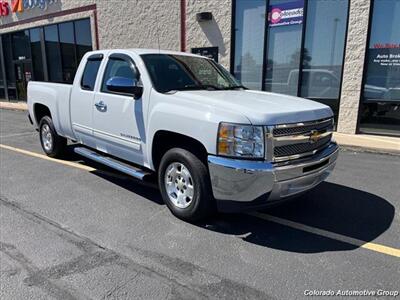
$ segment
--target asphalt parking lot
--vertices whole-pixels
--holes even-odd
[[[28,123],[25,112],[0,110],[0,299],[190,299],[207,298],[230,299],[295,299],[308,298],[307,291],[400,291],[400,188],[400,156],[341,151],[336,169],[329,179],[308,194],[292,202],[254,214],[224,214],[197,225],[185,223],[173,217],[162,202],[160,194],[152,182],[145,184],[71,154],[63,161],[46,160],[40,147],[38,135]]]

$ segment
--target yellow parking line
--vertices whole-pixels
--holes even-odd
[[[369,242],[339,234],[300,223],[281,218],[267,214],[256,212],[252,212],[247,214],[264,220],[269,221],[276,223],[299,230],[336,240],[359,247],[370,250],[380,253],[396,257],[400,257],[400,249]]]
[[[343,235],[310,226],[274,216],[257,212],[247,213],[249,215],[268,221],[280,224],[289,227],[325,237],[346,243],[376,252],[396,257],[400,257],[400,249],[390,247],[353,238]],[[86,166],[78,163],[62,160],[51,158],[45,155],[10,146],[2,144],[0,144],[0,148],[5,149],[30,156],[54,162],[68,166],[92,172],[94,171],[101,172],[110,176],[124,178],[129,178],[126,176],[99,170],[92,167]]]
[[[57,159],[49,157],[45,155],[14,147],[2,144],[0,144],[0,148],[5,149],[26,155],[46,160],[50,161],[71,167],[77,168],[80,169],[91,172],[98,171],[96,172],[102,173],[106,175],[124,179],[128,178],[128,176],[125,176],[121,174],[118,174],[105,171],[99,170],[95,168],[74,162]]]

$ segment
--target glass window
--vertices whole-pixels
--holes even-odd
[[[235,26],[234,30],[235,34],[234,65],[233,73],[237,79],[241,81],[242,84],[251,89],[256,89],[261,90],[263,61],[264,38],[266,18],[266,0],[255,0],[251,1],[245,0],[237,0],[235,10]]]
[[[234,77],[220,65],[209,59],[190,56],[178,55],[154,54],[141,55],[144,62],[149,73],[154,86],[157,91],[162,93],[175,90],[190,90],[213,89],[217,90],[224,89],[235,89],[241,87]]]
[[[30,40],[29,36],[29,32],[30,31],[26,30],[24,31],[20,31],[12,34],[13,55],[14,60],[20,60],[29,59],[31,58],[30,51],[30,46],[29,44]]]
[[[91,32],[90,19],[82,19],[84,20],[75,21],[75,32],[77,48],[77,60],[78,64],[86,52],[92,51],[92,41]]]
[[[82,76],[81,85],[82,89],[87,90],[93,91],[95,86],[96,79],[101,62],[101,60],[99,59],[88,60],[83,74]]]
[[[296,1],[290,0],[271,0],[268,10],[268,28],[269,26],[266,64],[267,64],[265,80],[265,89],[268,91],[292,95],[297,95],[298,85],[298,75],[300,64],[301,40],[302,32],[303,10],[304,4],[303,0]],[[290,11],[290,14],[284,12]]]
[[[30,39],[32,56],[33,70],[34,80],[39,81],[44,81],[44,75],[43,64],[41,46],[41,28],[30,29]]]
[[[122,77],[131,79],[135,79],[136,77],[133,69],[132,68],[130,63],[124,60],[118,59],[109,59],[104,74],[101,91],[104,92],[110,92],[107,88],[106,84],[109,79],[113,77]]]
[[[61,55],[62,61],[62,72],[63,82],[72,83],[74,78],[77,67],[76,58],[75,47],[74,26],[73,22],[68,22],[66,23],[62,23],[58,25],[60,44]]]
[[[366,70],[364,76],[364,83],[361,112],[361,123],[360,130],[369,133],[383,133],[387,134],[400,135],[400,28],[400,1],[381,0],[373,2],[373,10],[369,46],[367,52],[367,61]]]
[[[16,91],[16,83],[15,70],[13,62],[13,53],[11,41],[11,35],[9,34],[4,34],[6,35],[2,35],[3,46],[4,60],[6,72],[7,85],[8,91],[8,95],[10,100],[16,100],[17,96]]]
[[[334,99],[338,100],[340,91],[340,80],[341,76],[347,19],[348,1],[338,0],[332,0],[328,1],[322,0],[314,0],[308,2],[307,11],[307,20],[304,45],[303,54],[301,92],[300,96],[308,98],[325,99]]]
[[[5,88],[4,83],[5,83],[4,81],[2,67],[2,61],[0,58],[0,99],[4,99],[5,97]]]
[[[63,80],[62,67],[60,47],[58,33],[58,29],[57,25],[52,25],[44,27],[44,31],[46,48],[47,61],[49,77],[49,81],[56,82],[62,82]]]

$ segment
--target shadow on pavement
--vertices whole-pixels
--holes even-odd
[[[354,238],[368,242],[373,240],[389,229],[395,214],[395,208],[386,200],[373,194],[353,188],[329,182],[324,182],[313,190],[298,198],[275,207],[263,210],[264,213],[317,228],[326,230],[349,237]],[[266,247],[293,252],[310,253],[356,249],[357,246],[348,244],[261,219],[247,214],[219,214],[213,218],[197,225],[202,228],[224,234],[240,236],[244,241]],[[72,148],[67,160],[74,161],[81,161],[85,164],[100,170],[91,172],[98,176],[160,205],[164,204],[154,178],[146,182],[139,181],[127,176],[125,180],[108,174],[116,171],[74,154]]]
[[[393,220],[395,212],[394,206],[384,199],[370,193],[341,185],[328,182],[324,182],[313,190],[299,198],[276,207],[264,210],[264,213],[303,224],[368,242],[378,237],[389,228]],[[271,248],[293,252],[306,253],[347,250],[354,249],[358,247],[268,221],[250,215],[240,214],[221,215],[210,224],[201,226],[210,230],[226,234],[241,235],[244,241]]]

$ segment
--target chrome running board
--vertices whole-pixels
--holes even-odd
[[[151,174],[151,173],[130,165],[108,156],[105,156],[93,150],[83,147],[75,147],[74,152],[80,155],[92,160],[126,174],[140,180],[144,180],[145,176]]]

